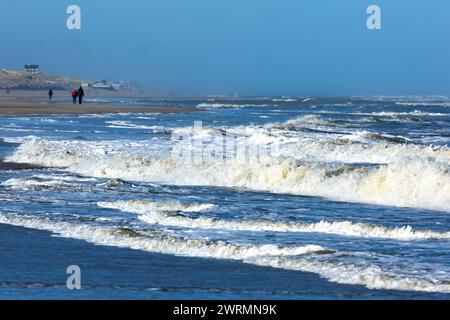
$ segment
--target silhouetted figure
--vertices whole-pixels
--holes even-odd
[[[77,100],[78,93],[76,89],[74,88],[71,95],[72,95],[73,100],[73,104],[76,104]]]
[[[48,93],[49,99],[49,101],[52,101],[53,93],[52,89],[50,89]]]
[[[84,91],[81,86],[80,87],[77,92],[78,99],[80,106],[82,103],[82,102],[84,95]]]
[[[6,95],[9,95],[10,91],[10,88],[7,87],[5,91],[6,91]]]

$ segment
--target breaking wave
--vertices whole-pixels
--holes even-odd
[[[435,102],[437,101],[421,102],[414,101],[412,102],[395,102],[396,105],[407,106],[431,106],[446,107],[450,107],[450,102]]]
[[[320,253],[326,250],[320,246],[311,245],[296,247],[280,247],[276,245],[263,245],[259,246],[245,245],[236,245],[224,242],[217,241],[190,239],[168,235],[160,231],[142,231],[124,227],[108,227],[51,220],[52,219],[17,215],[18,214],[0,214],[0,223],[24,227],[34,229],[50,231],[64,237],[85,240],[96,244],[123,247],[145,251],[186,256],[243,260],[249,258],[256,256],[291,256],[309,254],[317,252]]]
[[[197,257],[236,260],[262,266],[309,272],[317,274],[333,282],[344,284],[363,285],[372,289],[387,289],[450,293],[450,281],[425,278],[404,277],[387,272],[375,265],[370,265],[363,267],[347,263],[337,263],[324,260],[317,257],[330,256],[336,257],[336,252],[316,245],[309,245],[297,247],[281,247],[274,245],[253,246],[249,245],[237,245],[219,241],[189,239],[167,235],[161,232],[151,231],[141,231],[128,228],[96,226],[69,222],[53,221],[47,218],[41,218],[11,214],[0,214],[0,223],[41,230],[49,231],[64,237],[84,240],[96,244],[128,248],[158,253]]]
[[[206,109],[225,108],[236,108],[255,107],[263,107],[270,106],[267,104],[252,104],[224,103],[201,103],[196,106],[196,107],[202,109]]]
[[[74,187],[77,183],[97,181],[93,178],[86,178],[71,176],[45,175],[34,175],[30,177],[19,178],[15,178],[9,179],[2,183],[3,186],[9,187],[13,189],[24,190],[54,189],[69,188]]]
[[[256,220],[224,220],[207,217],[192,218],[180,215],[174,215],[173,212],[181,211],[184,212],[199,212],[214,209],[216,206],[212,204],[182,204],[178,202],[172,201],[153,202],[140,200],[133,200],[129,201],[99,202],[97,205],[104,208],[115,209],[133,213],[140,214],[139,219],[147,223],[167,225],[180,227],[210,229],[240,231],[267,232],[283,232],[322,233],[369,238],[386,238],[405,241],[411,240],[428,239],[450,239],[450,232],[420,231],[413,230],[411,226],[406,226],[391,228],[363,223],[357,223],[348,221],[336,222],[321,221],[317,223],[306,224],[283,222]]]
[[[122,121],[116,120],[118,121],[106,121],[105,123],[109,125],[107,126],[111,128],[128,129],[138,129],[157,130],[164,130],[164,127],[160,126],[150,126],[140,125],[132,123],[129,121]]]
[[[332,121],[323,118],[318,115],[307,115],[280,123],[272,123],[260,126],[253,125],[228,128],[213,128],[205,127],[195,133],[205,141],[212,140],[217,137],[229,136],[236,137],[236,145],[248,144],[254,146],[278,145],[280,156],[291,157],[299,160],[352,163],[368,163],[381,164],[395,162],[402,162],[410,158],[421,159],[433,159],[450,162],[450,149],[446,147],[429,146],[417,144],[405,137],[366,131],[349,131],[345,128],[340,128]],[[174,133],[184,137],[193,135],[193,128],[175,128]],[[192,143],[188,139],[187,144]]]
[[[380,165],[360,166],[322,162],[315,158],[313,162],[283,157],[263,157],[249,161],[207,162],[200,164],[194,164],[152,154],[146,155],[123,152],[105,152],[94,144],[63,141],[48,141],[32,140],[23,143],[7,161],[37,164],[51,167],[55,166],[66,167],[73,173],[96,177],[171,184],[178,185],[198,185],[243,188],[254,190],[322,197],[340,201],[369,203],[373,204],[424,208],[450,211],[450,165],[446,159],[449,150],[417,149],[405,149],[414,155],[413,150],[418,150],[415,157],[406,157],[395,154],[403,149],[393,149],[391,157],[395,162]],[[351,154],[357,151],[351,149],[346,151]],[[333,156],[330,151],[327,156]]]
[[[174,212],[178,211],[187,212],[198,212],[210,210],[217,206],[213,204],[183,204],[177,201],[169,201],[155,202],[135,200],[129,201],[105,202],[99,202],[97,203],[100,207],[113,209],[117,209],[127,211],[126,208],[134,209],[139,210],[145,210],[153,212]]]
[[[235,159],[208,159],[198,164],[172,158],[170,153],[171,143],[162,140],[140,141],[52,141],[41,139],[26,139],[6,161],[35,164],[50,167],[65,167],[72,173],[104,178],[182,185],[197,185],[242,188],[253,190],[322,197],[340,201],[432,209],[450,211],[450,148],[427,146],[411,143],[407,138],[364,131],[339,131],[339,125],[318,115],[307,115],[281,123],[271,123],[260,126],[253,125],[229,128],[231,134],[237,137],[236,146],[246,143],[253,146],[276,144],[280,146],[278,156],[261,155],[257,158]],[[220,128],[202,128],[199,133],[202,139],[223,137],[226,129]],[[181,147],[195,145],[190,138],[193,128],[176,128],[175,133],[188,137],[181,142]],[[314,132],[302,132],[305,128]]]

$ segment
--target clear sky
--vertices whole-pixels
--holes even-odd
[[[144,0],[70,0],[0,0],[0,68],[21,69],[25,63],[38,63],[44,73],[99,79],[130,79],[138,81],[150,88],[168,90],[179,93],[211,94],[286,95],[450,94],[450,0]],[[72,4],[80,5],[82,12],[82,31],[69,31],[66,27],[66,8]],[[378,4],[382,11],[382,30],[368,30],[366,26],[366,9],[371,4]]]

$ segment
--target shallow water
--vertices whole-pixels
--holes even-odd
[[[148,103],[169,106],[198,106],[202,111],[184,114],[129,114],[90,116],[4,117],[0,121],[0,153],[10,162],[38,165],[46,168],[2,166],[0,196],[2,201],[0,223],[49,231],[66,238],[86,240],[92,243],[171,255],[236,261],[287,270],[312,272],[334,283],[364,286],[371,289],[445,293],[450,293],[450,148],[450,104],[446,97],[311,98],[289,98],[136,100],[107,99],[96,103]],[[277,146],[277,152],[239,158],[238,149],[249,145],[255,147]],[[173,157],[174,147],[203,154],[202,162],[194,163]],[[228,137],[234,137],[232,150],[221,145]],[[192,127],[197,120],[202,120],[202,127]],[[203,142],[200,146],[193,139],[200,136]],[[171,135],[184,137],[171,142]],[[209,155],[212,146],[216,148],[213,156]],[[355,298],[360,293],[355,287]]]

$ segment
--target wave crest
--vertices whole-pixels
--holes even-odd
[[[180,215],[175,215],[172,213],[177,211],[190,212],[199,212],[215,208],[217,206],[210,204],[183,204],[171,201],[155,202],[139,200],[132,200],[130,201],[100,202],[96,204],[101,207],[139,214],[139,219],[147,223],[167,225],[180,227],[210,229],[238,231],[267,232],[290,232],[313,233],[324,233],[345,236],[349,236],[369,238],[384,238],[405,241],[423,239],[450,239],[450,232],[420,231],[413,230],[411,226],[404,226],[391,228],[363,223],[349,222],[351,221],[333,222],[321,221],[316,223],[304,224],[298,223],[280,222],[264,220],[224,220],[201,216],[197,218],[193,218]]]
[[[333,282],[344,284],[363,285],[372,289],[410,290],[417,291],[450,293],[450,285],[448,281],[425,278],[404,277],[386,272],[376,265],[361,267],[352,264],[334,263],[317,259],[317,256],[330,255],[334,256],[335,251],[326,249],[316,245],[309,245],[297,247],[280,247],[273,245],[254,246],[238,245],[214,241],[187,239],[166,235],[160,232],[146,232],[125,228],[104,227],[73,223],[54,221],[34,217],[11,214],[0,214],[0,223],[53,232],[64,237],[78,239],[101,245],[114,246],[159,253],[197,257],[236,260],[262,266],[315,273]]]

